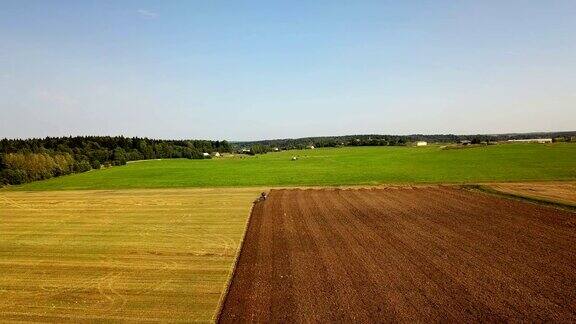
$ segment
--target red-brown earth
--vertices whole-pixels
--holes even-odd
[[[576,321],[576,213],[449,187],[405,189],[315,190],[271,190],[268,199],[255,205],[235,272],[219,318],[220,322],[254,321],[267,322],[354,321],[358,322],[391,321]]]

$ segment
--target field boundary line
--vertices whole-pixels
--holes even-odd
[[[488,194],[499,196],[504,198],[527,202],[529,203],[551,207],[576,212],[576,205],[557,201],[550,199],[512,193],[507,192],[495,189],[491,187],[485,185],[475,184],[468,184],[460,186],[465,189],[470,190],[482,192]]]
[[[22,189],[23,186],[27,186],[31,184],[77,175],[79,174],[69,174],[53,178],[35,181],[18,185],[8,185],[0,188],[0,193],[28,193],[51,192],[90,191],[95,191],[99,192],[108,191],[127,191],[150,190],[202,190],[225,189],[253,189],[265,187],[271,189],[321,189],[326,188],[353,189],[399,187],[408,187],[412,186],[419,187],[435,186],[442,185],[469,186],[471,181],[475,181],[478,183],[514,183],[520,182],[527,183],[550,182],[575,182],[576,178],[547,179],[545,178],[524,178],[510,180],[494,179],[462,180],[444,181],[440,180],[428,181],[388,181],[382,182],[376,181],[358,182],[346,184],[323,183],[313,184],[288,184],[284,185],[272,184],[265,186],[265,184],[252,184],[236,186],[231,185],[213,186],[198,185],[172,186],[152,186],[130,187],[118,186],[120,187],[111,187],[91,188],[85,187],[63,188],[38,188],[40,189],[28,188]]]
[[[233,280],[236,273],[236,269],[238,264],[240,255],[243,248],[244,243],[250,223],[255,205],[262,202],[260,201],[253,202],[248,215],[244,231],[240,240],[239,246],[235,254],[234,261],[230,268],[229,277],[226,283],[223,291],[220,296],[217,309],[212,318],[213,322],[217,323],[220,318],[221,314],[223,310],[225,300],[229,292],[231,284]]]

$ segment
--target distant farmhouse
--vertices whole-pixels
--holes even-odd
[[[416,146],[427,146],[427,142],[425,141],[418,141],[417,143],[416,141]]]
[[[553,142],[552,138],[536,138],[532,139],[522,139],[508,140],[508,142],[514,142],[531,143],[540,143],[542,144],[547,143],[551,143]]]

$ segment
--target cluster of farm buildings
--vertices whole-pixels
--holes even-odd
[[[554,142],[552,138],[535,138],[531,139],[516,139],[508,140],[505,142],[515,143],[513,142],[520,143],[538,143],[543,144],[550,143]],[[426,146],[429,144],[425,141],[417,141],[416,143],[415,141],[415,146]],[[471,145],[473,141],[467,140],[461,140],[458,144],[465,145]]]

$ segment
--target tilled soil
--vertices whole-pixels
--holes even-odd
[[[448,187],[407,189],[315,190],[273,190],[266,201],[255,204],[236,270],[219,319],[223,322],[251,321],[260,322],[381,322],[404,321],[576,321],[576,217],[575,213]]]

